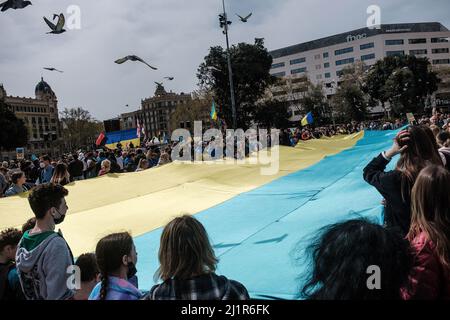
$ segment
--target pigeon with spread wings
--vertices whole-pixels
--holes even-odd
[[[58,21],[56,25],[50,21],[45,17],[44,16],[44,21],[45,21],[52,31],[47,33],[48,34],[60,34],[67,31],[64,28],[65,23],[65,19],[64,14],[61,13],[60,15],[54,14],[53,19],[54,21],[58,16]]]
[[[52,67],[44,67],[43,69],[50,71],[56,71],[62,73],[63,73],[63,71],[56,69]]]
[[[245,17],[239,16],[241,15],[236,14],[240,19],[241,21],[245,23],[249,21],[248,20],[252,15],[252,13],[251,13]]]
[[[116,64],[122,64],[126,62],[127,61],[138,61],[142,63],[143,63],[149,67],[154,70],[156,70],[158,69],[150,65],[142,59],[139,57],[135,55],[130,55],[123,58],[121,58],[115,61]]]
[[[9,9],[14,9],[14,10],[18,9],[22,9],[30,5],[32,5],[31,1],[17,0],[8,0],[0,4],[1,11],[3,12]]]
[[[174,80],[174,77],[164,77],[164,79],[166,79],[170,81]]]

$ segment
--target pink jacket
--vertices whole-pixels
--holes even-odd
[[[401,289],[402,298],[406,300],[418,299],[421,300],[443,299],[450,300],[450,269],[445,269],[439,260],[434,250],[435,246],[427,237],[424,233],[420,233],[411,243],[415,256],[414,267],[409,277],[409,287]]]

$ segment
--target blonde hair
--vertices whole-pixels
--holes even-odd
[[[111,163],[110,161],[106,159],[107,160],[103,160],[101,164],[101,166],[105,171],[109,171],[111,167]]]
[[[215,272],[218,261],[210,244],[206,230],[200,222],[191,216],[185,214],[184,216],[176,218],[166,225],[161,236],[159,255],[160,266],[156,275],[164,281],[172,278],[176,278],[182,280],[186,280],[196,276]]]

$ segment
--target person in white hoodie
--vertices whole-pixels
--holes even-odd
[[[65,198],[68,194],[68,190],[59,185],[51,184],[44,184],[36,187],[30,194],[28,198],[30,206],[36,217],[36,223],[34,228],[25,232],[19,243],[16,255],[16,261],[17,271],[23,292],[27,300],[62,300],[71,299],[74,294],[73,290],[68,287],[68,279],[71,274],[67,272],[69,267],[74,265],[72,253],[68,245],[60,232],[55,232],[55,225],[62,223],[68,209]]]
[[[437,140],[439,147],[440,147],[439,152],[441,155],[441,157],[445,158],[445,167],[450,170],[450,133],[447,131],[442,131],[436,136]]]

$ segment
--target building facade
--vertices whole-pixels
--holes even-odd
[[[191,95],[183,93],[177,94],[171,91],[167,92],[162,84],[157,84],[154,96],[141,100],[141,109],[133,112],[121,114],[121,129],[126,130],[136,128],[138,123],[144,128],[146,137],[157,137],[161,139],[165,136],[170,137],[171,132],[176,129],[171,127],[171,116],[175,111],[178,106],[186,104],[193,99]]]
[[[271,51],[270,53],[273,58],[273,64],[271,70],[272,75],[288,80],[289,85],[298,78],[308,77],[311,82],[316,84],[321,83],[327,95],[334,95],[336,88],[333,83],[338,83],[342,70],[346,67],[358,61],[362,61],[368,68],[384,57],[396,55],[414,55],[420,57],[427,57],[435,69],[450,66],[450,31],[440,23],[433,22],[429,23],[386,24],[377,29],[364,28],[343,33],[336,35]],[[301,118],[300,114],[295,115],[293,110],[291,121],[297,121]],[[303,92],[300,85],[294,88],[299,96]],[[284,90],[279,90],[281,95]],[[441,102],[446,100],[440,98]],[[437,92],[437,97],[441,93]]]
[[[23,121],[28,131],[28,142],[27,146],[17,146],[20,147],[25,147],[25,154],[29,155],[33,154],[37,155],[48,154],[52,156],[59,156],[61,152],[61,127],[58,112],[58,100],[50,85],[42,78],[35,88],[35,98],[18,97],[8,96],[4,87],[0,84],[0,100],[4,101],[9,106],[16,116]],[[15,151],[2,155],[11,158],[15,158]]]

